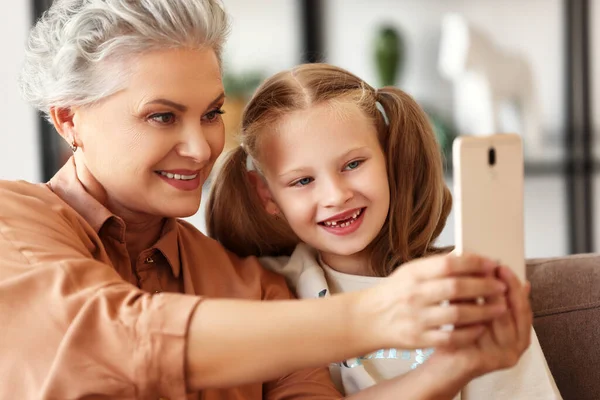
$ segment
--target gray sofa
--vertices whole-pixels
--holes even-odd
[[[534,327],[556,383],[565,400],[600,400],[600,254],[584,254],[557,258],[533,259],[527,261],[527,276],[532,285],[531,299],[534,316]]]

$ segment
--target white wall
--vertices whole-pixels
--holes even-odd
[[[29,0],[20,0],[11,3],[9,7],[4,7],[0,17],[0,35],[3,39],[2,44],[2,55],[0,63],[0,118],[2,125],[0,132],[0,179],[21,179],[38,182],[41,178],[41,172],[37,129],[36,113],[21,98],[18,90],[17,79],[23,59],[26,36],[32,20],[32,12]]]
[[[562,0],[352,0],[329,0],[324,2],[327,25],[325,33],[327,61],[346,68],[357,74],[370,83],[377,86],[372,47],[377,28],[386,22],[398,28],[404,36],[406,45],[406,62],[403,77],[397,84],[424,104],[432,105],[444,115],[450,116],[452,101],[451,85],[437,73],[438,50],[441,18],[446,12],[458,12],[477,28],[487,34],[498,46],[521,55],[530,63],[541,104],[543,130],[555,136],[563,126],[564,69],[563,52],[563,25]]]
[[[257,69],[263,71],[267,76],[291,67],[300,62],[300,37],[299,2],[295,0],[251,0],[224,0],[226,10],[231,14],[232,26],[231,33],[224,51],[224,66],[227,71],[240,72]]]

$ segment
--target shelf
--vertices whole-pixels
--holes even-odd
[[[566,174],[567,165],[566,162],[558,161],[537,161],[535,162],[526,162],[524,167],[525,171],[525,177],[532,176],[561,176]],[[452,162],[448,160],[445,165],[445,169],[444,174],[447,177],[452,177],[453,168],[452,167]],[[600,163],[599,165],[596,167],[600,167]]]

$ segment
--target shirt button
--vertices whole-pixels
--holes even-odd
[[[154,263],[154,261],[152,257],[150,256],[145,259],[145,263],[148,264]]]

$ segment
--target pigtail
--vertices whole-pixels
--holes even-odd
[[[241,257],[252,256],[269,256],[290,255],[299,241],[288,226],[286,222],[267,213],[264,208],[256,191],[249,179],[246,165],[248,156],[242,147],[238,146],[225,155],[213,179],[205,213],[208,235],[216,239],[226,248]]]
[[[433,243],[443,229],[452,206],[451,194],[444,181],[441,149],[428,118],[424,111],[408,94],[394,87],[386,87],[376,92],[376,99],[383,108],[387,121],[378,123],[381,143],[387,156],[387,166],[390,189],[390,210],[386,224],[374,242],[371,264],[378,275],[388,275],[394,268],[407,261],[437,252]]]

